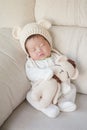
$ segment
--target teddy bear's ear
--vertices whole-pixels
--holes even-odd
[[[21,32],[21,28],[19,26],[15,26],[17,27],[14,27],[12,31],[12,35],[15,39],[19,40],[19,37]]]
[[[51,24],[48,20],[43,19],[39,21],[36,23],[46,28],[47,29],[51,28],[52,25]]]
[[[75,73],[71,79],[73,79],[73,80],[77,78],[79,74],[79,72],[77,68],[76,67]]]

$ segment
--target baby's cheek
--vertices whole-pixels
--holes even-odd
[[[48,56],[52,55],[51,54],[51,51],[48,51]]]

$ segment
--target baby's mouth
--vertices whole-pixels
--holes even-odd
[[[39,57],[40,59],[44,59],[45,57],[44,53],[40,53],[42,54],[39,54]]]
[[[40,57],[45,55],[43,54],[45,53],[40,53],[39,55]]]

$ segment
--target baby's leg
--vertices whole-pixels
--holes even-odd
[[[62,95],[58,102],[58,106],[59,106],[61,111],[68,112],[75,111],[76,109],[75,99],[76,97],[76,87],[72,84],[70,82],[70,88],[71,88],[68,93]]]
[[[59,108],[55,105],[51,104],[47,107],[45,108],[41,108],[39,102],[34,100],[32,100],[31,95],[31,91],[29,91],[26,97],[27,101],[36,109],[42,112],[49,117],[54,118],[58,116],[59,114]]]

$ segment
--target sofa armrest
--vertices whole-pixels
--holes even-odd
[[[11,113],[25,98],[27,92],[30,87],[30,84],[26,77],[25,70],[24,71],[24,67],[25,59],[26,61],[25,55],[22,50],[19,43],[13,39],[13,37],[11,35],[11,29],[7,29],[3,28],[5,29],[0,29],[0,125],[4,122]]]

